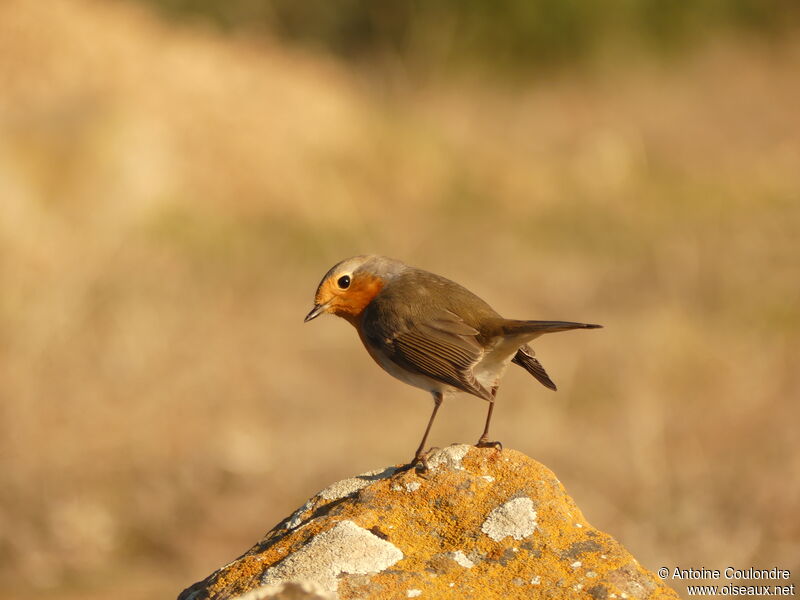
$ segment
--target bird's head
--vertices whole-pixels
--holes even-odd
[[[387,281],[406,266],[401,262],[378,255],[359,255],[342,261],[331,268],[322,279],[315,294],[314,307],[305,318],[306,323],[324,313],[331,313],[354,322],[385,285]]]

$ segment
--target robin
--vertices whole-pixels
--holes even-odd
[[[354,326],[370,356],[388,373],[406,383],[428,391],[433,395],[434,407],[412,465],[424,460],[424,447],[433,422],[445,395],[455,391],[463,391],[488,401],[489,405],[484,430],[476,445],[501,447],[499,443],[488,441],[488,433],[500,378],[511,362],[522,367],[547,388],[557,390],[528,343],[543,334],[576,329],[595,329],[601,325],[559,321],[513,320],[503,318],[483,300],[462,286],[443,277],[380,255],[360,255],[341,261],[325,274],[316,291],[314,306],[305,318],[305,323],[324,313],[331,313],[345,319]]]

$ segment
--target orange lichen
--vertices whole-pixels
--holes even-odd
[[[258,586],[262,573],[321,532],[346,519],[378,535],[403,551],[404,558],[385,571],[365,576],[340,575],[338,593],[341,598],[404,598],[409,589],[419,589],[425,598],[465,597],[484,598],[587,597],[609,595],[644,591],[647,598],[678,598],[673,592],[642,567],[612,538],[590,526],[555,476],[545,467],[514,450],[472,449],[464,457],[459,468],[444,467],[423,473],[408,469],[371,482],[348,499],[327,500],[316,495],[301,518],[306,520],[334,501],[337,509],[288,531],[270,533],[272,542],[231,564],[218,573],[212,588],[242,591]],[[508,536],[496,541],[480,530],[488,515],[498,506],[518,497],[530,498],[536,514],[535,532],[520,539]]]

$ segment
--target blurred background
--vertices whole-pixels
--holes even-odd
[[[552,467],[593,524],[617,537],[646,567],[785,567],[800,572],[800,368],[800,10],[793,0],[612,1],[600,4],[558,0],[375,3],[362,0],[151,0],[3,0],[0,8],[0,597],[166,599],[238,555],[320,488],[343,477],[410,459],[430,412],[430,396],[390,378],[372,363],[348,323],[329,317],[303,325],[317,282],[332,264],[355,253],[383,253],[449,277],[471,288],[507,317],[599,321],[606,329],[544,337],[535,348],[560,390],[553,394],[515,367],[505,377],[493,423],[494,437]],[[430,440],[436,445],[477,440],[486,404],[461,395],[444,404]]]

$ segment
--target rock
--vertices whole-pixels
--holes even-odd
[[[327,592],[317,585],[311,582],[284,582],[279,584],[261,586],[254,590],[246,593],[242,595],[236,596],[236,600],[336,600],[337,597],[335,592]]]
[[[426,472],[391,467],[344,480],[326,488],[273,529],[247,553],[184,591],[178,600],[354,599],[453,598],[497,599],[522,598],[653,599],[679,596],[643,567],[613,538],[589,525],[556,476],[544,466],[517,451],[454,445],[431,453]]]

